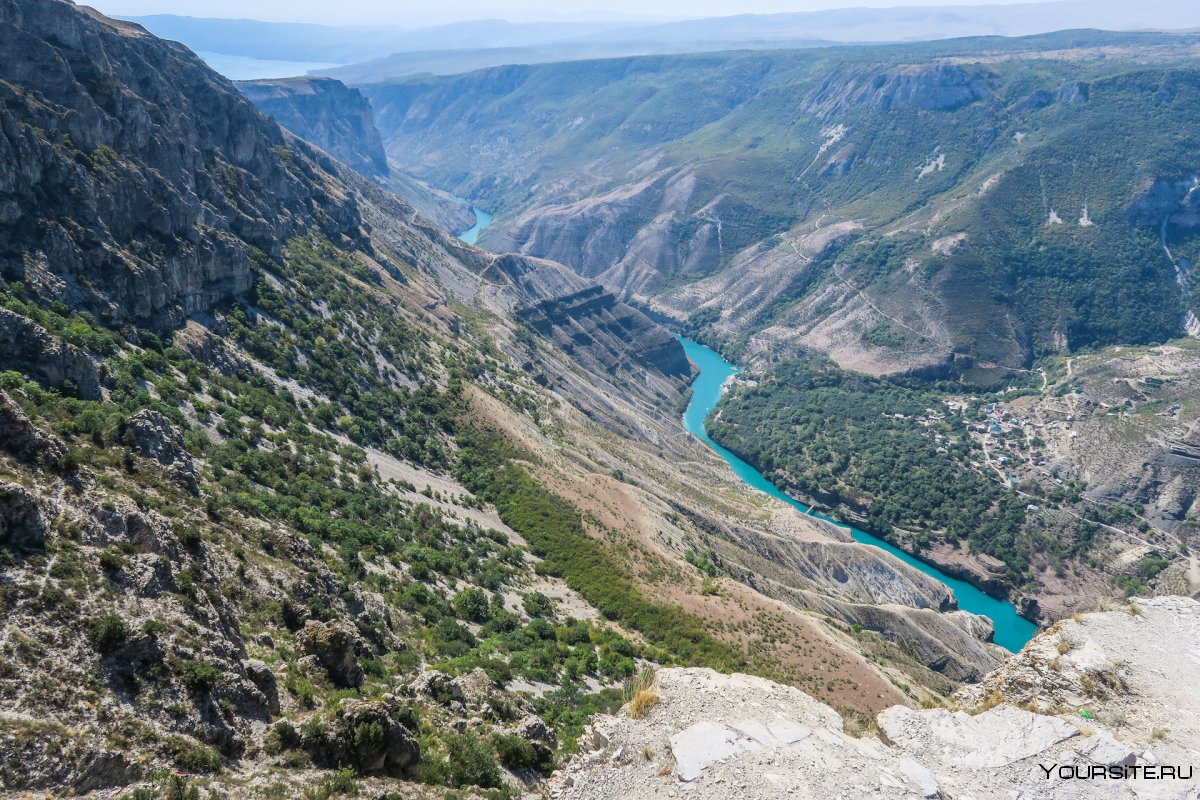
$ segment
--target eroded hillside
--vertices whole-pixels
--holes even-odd
[[[466,75],[365,87],[399,167],[487,206],[498,216],[484,243],[556,259],[679,320],[712,310],[708,324],[724,339],[746,341],[748,357],[784,344],[827,353],[842,366],[879,375],[920,370],[999,381],[998,367],[1025,367],[1036,357],[1096,343],[1157,341],[1183,332],[1192,301],[1186,279],[1163,250],[1194,259],[1191,149],[1182,132],[1197,105],[1186,63],[1195,46],[1191,38],[1069,32],[1025,39],[951,42],[898,47],[660,57],[494,69]]]

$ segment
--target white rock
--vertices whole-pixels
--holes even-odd
[[[735,723],[733,727],[738,731],[763,745],[775,744],[778,740],[766,724],[758,720],[751,719]]]
[[[798,742],[808,737],[812,732],[811,728],[802,725],[787,723],[769,723],[768,726],[771,732],[776,738],[780,742],[788,744]]]
[[[1039,715],[1009,706],[1001,706],[974,716],[961,712],[950,712],[943,709],[917,710],[897,705],[878,714],[879,725],[888,738],[903,750],[926,761],[937,760],[944,765],[973,768],[1005,766],[1037,754],[1068,738],[1078,735],[1078,729],[1057,718]]]
[[[1119,742],[1106,732],[1102,732],[1088,738],[1075,748],[1075,752],[1093,763],[1108,766],[1118,765],[1123,766],[1133,765],[1137,759],[1136,752],[1127,744]]]
[[[725,726],[705,720],[695,723],[686,729],[669,737],[672,754],[676,762],[678,775],[683,781],[691,781],[698,777],[703,769],[712,764],[727,759],[748,749],[745,740],[740,741],[737,732]]]
[[[937,781],[932,773],[925,767],[910,759],[903,759],[900,765],[902,770],[924,798],[936,798],[940,796],[940,789]]]

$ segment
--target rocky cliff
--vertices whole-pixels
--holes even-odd
[[[155,39],[137,26],[104,19],[61,2],[30,3],[7,0],[0,5],[0,60],[3,64],[0,166],[0,271],[10,280],[24,280],[41,300],[84,308],[109,325],[137,324],[162,332],[178,325],[189,315],[206,311],[251,287],[253,250],[279,256],[282,243],[316,218],[323,234],[339,242],[363,242],[354,199],[332,190],[316,156],[287,146],[283,132],[256,112],[224,79],[202,65],[183,47]]]
[[[237,82],[237,86],[258,109],[298,136],[320,147],[339,160],[368,177],[386,177],[389,173],[388,163],[370,105],[358,90],[349,88],[336,79],[298,77],[292,78]]]
[[[0,248],[0,272],[25,283],[38,301],[87,310],[105,325],[141,325],[161,334],[177,327],[189,316],[206,313],[251,290],[257,252],[278,259],[286,241],[311,227],[335,243],[374,254],[358,199],[370,190],[323,154],[287,134],[256,111],[228,82],[199,62],[186,48],[148,36],[140,27],[81,12],[63,2],[44,2],[34,14],[29,3],[9,0],[0,6],[5,101],[0,140],[0,221],[6,234]],[[297,119],[308,118],[312,102],[323,111],[318,117],[361,127],[369,139],[370,109],[360,95],[331,80],[248,86],[260,100],[289,106]],[[10,336],[12,358],[28,363],[31,333]],[[385,228],[413,213],[400,203],[374,220]],[[548,295],[515,290],[511,305],[539,302]],[[315,139],[340,136],[310,120]],[[341,102],[354,107],[355,117],[335,109]],[[573,293],[582,285],[564,273]],[[562,269],[542,261],[541,273]],[[40,358],[49,370],[55,356]],[[95,379],[82,377],[93,393]],[[378,203],[395,202],[373,193]]]
[[[453,233],[465,231],[474,224],[474,216],[468,205],[412,177],[390,167],[374,118],[371,105],[357,89],[350,89],[336,79],[297,77],[237,82],[237,86],[259,109],[295,135],[317,146],[361,174],[380,182],[411,203],[423,214]]]
[[[845,718],[800,691],[743,675],[720,675],[707,670],[661,670],[618,716],[598,718],[584,736],[584,751],[550,780],[550,796],[564,798],[730,797],[775,798],[791,796],[929,798],[1113,798],[1195,798],[1199,786],[1195,748],[1197,703],[1192,687],[1197,679],[1200,603],[1188,598],[1157,598],[1107,612],[1089,614],[1044,633],[980,684],[956,697],[958,707],[915,710],[898,706],[881,711],[874,719]]]

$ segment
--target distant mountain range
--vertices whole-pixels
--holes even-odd
[[[724,50],[816,46],[833,43],[915,41],[979,35],[1019,36],[1087,26],[1111,30],[1180,30],[1200,27],[1200,5],[1163,0],[1152,0],[1134,5],[1113,0],[1065,0],[1046,3],[841,9],[781,14],[750,14],[650,24],[619,21],[511,23],[501,19],[468,21],[421,29],[385,26],[368,28],[158,15],[129,18],[162,38],[177,40],[199,52],[285,61],[334,63],[355,66],[320,72],[353,83],[368,83],[425,73],[452,74],[499,65],[543,63],[579,59]]]

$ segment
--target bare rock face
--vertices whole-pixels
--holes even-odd
[[[260,660],[252,659],[242,664],[247,678],[262,694],[268,711],[274,716],[280,713],[280,703],[276,677],[268,665]]]
[[[199,478],[193,459],[184,447],[181,433],[162,413],[149,409],[142,409],[126,421],[124,434],[135,451],[143,457],[155,460],[166,467],[171,478],[194,494],[199,492]]]
[[[539,718],[533,715],[527,715],[517,726],[514,732],[531,745],[537,761],[541,763],[548,763],[552,759],[557,746],[557,739],[553,731]]]
[[[405,718],[404,707],[394,698],[388,697],[381,701],[342,700],[333,716],[324,725],[306,731],[301,744],[317,764],[333,767],[349,766],[362,775],[410,776],[420,758],[420,748],[412,733],[402,722]]]
[[[49,387],[61,389],[72,387],[79,396],[85,399],[97,399],[100,395],[100,383],[96,364],[80,349],[60,341],[43,328],[25,317],[7,309],[0,308],[0,361],[9,369],[17,369],[33,376]]]
[[[48,536],[46,524],[42,511],[34,495],[18,484],[0,483],[0,545],[16,549],[26,549],[37,548],[44,544]]]
[[[172,341],[174,346],[178,347],[194,359],[216,370],[224,375],[234,375],[238,370],[248,368],[244,361],[217,334],[226,331],[224,326],[215,326],[216,332],[190,321],[176,333]]]
[[[361,221],[355,199],[330,192],[320,175],[323,153],[294,145],[295,158],[284,158],[287,135],[263,116],[225,79],[200,65],[183,46],[155,39],[138,26],[81,12],[64,0],[0,0],[0,161],[0,274],[9,279],[28,279],[42,299],[87,309],[109,324],[135,323],[164,333],[188,317],[251,288],[251,247],[278,256],[284,243],[314,216],[333,241],[361,241]]]
[[[1135,225],[1159,227],[1169,218],[1171,225],[1194,228],[1200,224],[1200,194],[1194,190],[1200,183],[1200,176],[1191,174],[1178,177],[1157,177],[1146,181],[1128,206],[1128,220]]]
[[[353,688],[362,685],[365,674],[357,659],[358,652],[366,647],[360,635],[349,623],[343,622],[324,623],[310,620],[297,636],[297,642],[301,650],[315,659],[328,673],[331,679],[340,686]]]
[[[886,111],[894,105],[909,105],[926,110],[948,111],[975,102],[985,96],[985,88],[981,79],[958,65],[918,65],[887,67],[865,65],[833,71],[802,103],[802,109],[824,116],[831,116],[846,108],[864,105],[878,111]]]
[[[333,78],[296,77],[282,79],[241,81],[236,84],[258,109],[298,136],[316,145],[365,176],[382,177],[389,173],[387,160],[370,104],[360,92]]]
[[[67,449],[64,443],[56,437],[41,430],[31,423],[21,408],[7,393],[0,391],[0,447],[15,458],[25,462],[53,466],[66,455]]]

